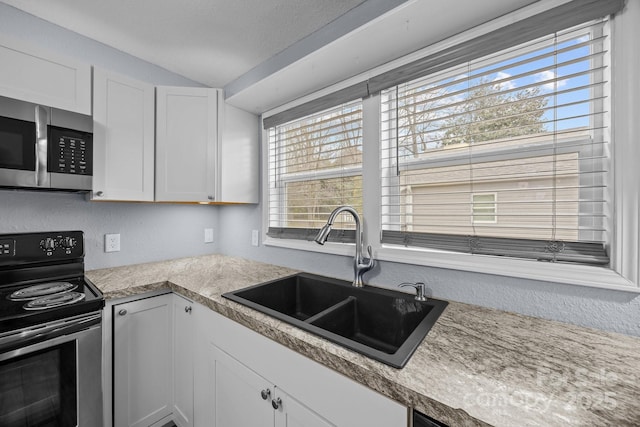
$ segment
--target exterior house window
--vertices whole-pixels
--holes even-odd
[[[497,207],[497,193],[476,193],[472,194],[472,219],[473,223],[492,223],[494,224],[498,222]]]

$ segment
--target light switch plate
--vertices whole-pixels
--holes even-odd
[[[252,230],[251,241],[252,246],[258,247],[257,246],[259,245],[259,231],[257,230]]]
[[[105,252],[115,252],[120,251],[120,234],[105,234],[105,242],[104,240],[105,246]]]
[[[205,228],[204,231],[204,242],[207,243],[212,243],[214,240],[213,228]]]

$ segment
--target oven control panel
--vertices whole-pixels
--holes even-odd
[[[54,260],[68,260],[76,258],[82,258],[84,255],[84,237],[82,231],[66,231],[64,232],[22,233],[18,234],[6,235],[0,234],[0,263],[7,263],[18,264],[36,262],[46,262]]]
[[[0,258],[5,258],[13,256],[15,253],[15,240],[11,239],[0,239]]]

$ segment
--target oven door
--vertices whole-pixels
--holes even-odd
[[[49,122],[50,110],[44,107],[8,98],[0,97],[0,185],[15,187],[49,187],[49,176],[47,172],[47,152],[48,148],[47,133],[47,126]]]
[[[21,336],[30,342],[27,346],[5,351],[0,349],[0,427],[36,427],[52,426],[61,427],[94,426],[102,425],[101,348],[101,312],[77,317],[72,323],[67,319],[16,332],[10,337],[5,334],[0,339],[0,344],[6,346]],[[76,320],[81,319],[82,328],[78,328]]]

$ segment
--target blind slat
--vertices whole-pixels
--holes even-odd
[[[502,256],[550,261],[600,265],[605,265],[610,262],[602,242],[576,242],[524,239],[507,239],[479,236],[464,236],[445,234],[400,232],[384,230],[382,237],[383,243],[408,247],[419,247],[440,250],[482,255]]]

